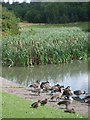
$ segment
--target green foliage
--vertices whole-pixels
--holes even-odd
[[[32,103],[32,101],[23,99],[19,97],[12,95],[3,92],[2,95],[2,117],[5,118],[18,118],[16,119],[21,118],[87,118],[88,116],[89,115],[84,115],[76,113],[77,114],[65,113],[64,111],[51,106],[45,105],[47,106],[40,106],[40,107],[36,109],[34,108],[30,108],[30,107]]]
[[[15,34],[19,33],[19,29],[18,25],[19,19],[16,18],[13,12],[8,11],[8,9],[4,8],[2,10],[2,31],[8,33]]]
[[[28,3],[24,3],[26,2],[20,3],[17,2],[12,4],[6,3],[1,4],[6,7],[7,7],[7,9],[14,11],[15,15],[21,19],[21,20],[35,23],[65,23],[83,21],[81,22],[85,21],[89,21],[88,17],[89,15],[88,10],[89,12],[89,3],[87,2],[65,2],[67,3],[63,2],[31,2],[30,4]]]
[[[3,38],[2,49],[2,60],[4,65],[15,66],[28,66],[42,64],[54,64],[67,63],[73,61],[71,60],[80,59],[87,59],[87,58],[90,53],[88,53],[88,33],[83,32],[80,28],[74,27],[60,27],[42,28],[36,28],[38,27],[32,28],[32,29],[28,27],[29,28],[24,28],[21,30],[21,34],[14,37],[10,36],[5,37]]]

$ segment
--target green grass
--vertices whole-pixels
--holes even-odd
[[[55,108],[56,107],[47,106],[49,105],[44,106],[40,106],[40,107],[36,109],[34,108],[30,108],[30,106],[32,103],[31,101],[23,99],[19,97],[12,95],[3,92],[2,95],[2,101],[3,115],[2,113],[3,118],[85,118],[89,117],[86,115],[82,115],[77,113],[75,114],[65,113],[63,110]]]
[[[74,22],[76,23],[72,23],[58,24],[41,24],[33,25],[35,24],[31,25],[30,23],[30,26],[28,24],[28,28],[29,27],[35,28],[33,27],[38,27],[43,28],[44,27],[48,28],[53,27],[78,27],[84,29],[85,29],[89,28],[90,24],[90,22]],[[26,27],[27,27],[27,26],[26,25]]]

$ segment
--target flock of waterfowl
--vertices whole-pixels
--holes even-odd
[[[32,92],[38,93],[36,94],[40,96],[40,93],[44,92],[48,92],[51,96],[50,98],[45,98],[45,100],[38,100],[38,101],[33,103],[31,106],[32,108],[36,108],[40,106],[40,105],[44,105],[43,106],[49,102],[54,100],[59,102],[56,104],[59,105],[63,105],[61,104],[65,105],[66,110],[65,111],[65,112],[74,113],[75,113],[75,112],[74,108],[70,109],[68,109],[68,106],[72,103],[73,99],[72,95],[76,95],[79,99],[80,95],[85,94],[85,96],[86,97],[82,98],[83,102],[86,102],[90,104],[90,93],[86,93],[85,91],[79,90],[72,91],[70,86],[67,86],[65,89],[65,87],[58,84],[55,85],[51,87],[51,83],[49,81],[43,82],[40,83],[38,80],[36,82],[28,86],[29,87],[31,88]]]

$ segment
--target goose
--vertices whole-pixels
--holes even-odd
[[[72,109],[68,109],[63,112],[65,112],[74,113],[75,115],[75,111],[73,107]]]
[[[87,93],[84,98],[85,99],[90,99],[90,93]]]
[[[68,104],[69,106],[72,102],[72,99],[68,100],[64,100],[57,103],[57,105],[61,105],[62,104],[66,106],[66,109],[68,109]]]
[[[51,89],[51,93],[55,92],[59,92],[60,88],[60,85],[58,84],[56,85],[55,85],[52,87],[51,87],[50,91]]]
[[[40,86],[40,87],[42,90],[45,84],[49,84],[50,86],[50,82],[48,81],[44,82],[42,82]]]
[[[81,99],[85,101],[83,102],[86,102],[90,101],[90,93],[87,93],[83,99]]]
[[[36,108],[40,106],[40,102],[41,102],[39,99],[38,101],[33,103],[31,106],[32,108]]]
[[[72,91],[68,89],[64,89],[63,94],[63,96],[67,97],[69,100],[69,97],[74,93]]]
[[[40,97],[40,93],[43,91],[39,88],[37,88],[31,91],[34,92],[38,94]]]
[[[73,92],[76,96],[77,95],[78,98],[81,94],[85,94],[86,92],[81,90],[77,90]]]
[[[54,93],[56,94],[52,95],[51,100],[56,99],[57,100],[61,98],[63,93]]]
[[[43,105],[47,104],[48,100],[47,97],[46,99],[41,101],[41,103],[40,101],[41,105]]]
[[[51,88],[51,83],[47,81],[48,82],[42,82],[40,86],[40,88],[46,91],[50,90]]]
[[[71,86],[68,86],[64,89],[71,90]]]
[[[37,80],[36,82],[28,86],[29,87],[37,88],[40,87],[40,82]]]

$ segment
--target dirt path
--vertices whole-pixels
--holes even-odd
[[[3,92],[8,92],[8,93],[16,95],[21,97],[27,100],[29,100],[36,101],[40,99],[41,100],[46,98],[50,98],[50,95],[46,93],[41,93],[40,96],[39,96],[34,93],[31,92],[31,90],[30,92],[28,88],[24,88],[26,87],[20,85],[7,80],[1,77],[0,78],[0,90],[5,91]],[[90,107],[90,106],[87,105],[89,104],[78,102],[80,101],[73,100],[72,104],[68,107],[71,108],[73,107],[77,113],[88,114],[88,110]],[[60,109],[64,109],[66,107],[64,106],[57,106],[57,102],[48,102],[48,104],[56,107]]]

